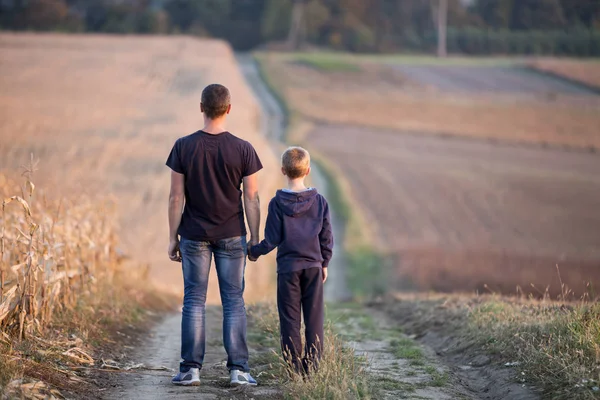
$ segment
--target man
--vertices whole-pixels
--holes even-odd
[[[244,208],[250,232],[250,245],[258,243],[259,235],[260,210],[256,174],[263,167],[251,144],[231,134],[224,129],[226,117],[231,111],[230,96],[228,89],[222,85],[212,84],[203,89],[200,108],[204,116],[204,129],[177,140],[166,163],[171,169],[171,186],[169,202],[169,217],[170,239],[168,253],[171,260],[182,263],[185,290],[182,317],[180,373],[171,380],[174,385],[200,385],[199,375],[205,352],[205,305],[211,259],[214,254],[223,311],[223,342],[228,355],[227,365],[232,385],[257,385],[249,373],[248,352],[246,341],[246,312],[243,298],[244,286],[244,273],[247,253],[246,230],[244,222]],[[243,182],[243,209],[241,186]]]

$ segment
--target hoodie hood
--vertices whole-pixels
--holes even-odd
[[[278,190],[276,194],[276,199],[277,203],[285,215],[292,217],[298,217],[307,212],[315,202],[317,198],[317,191],[314,187],[310,189],[302,192],[290,192],[282,190]]]

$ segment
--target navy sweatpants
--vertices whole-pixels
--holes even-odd
[[[280,335],[282,349],[284,356],[293,367],[296,372],[302,372],[306,373],[317,366],[322,353],[323,343],[324,310],[323,293],[322,268],[314,267],[298,271],[278,274],[277,300],[280,323]],[[301,337],[301,314],[303,314],[305,327],[305,344],[303,353]]]

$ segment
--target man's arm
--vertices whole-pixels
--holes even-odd
[[[169,245],[168,252],[170,260],[177,262],[181,261],[181,256],[179,252],[179,240],[177,232],[181,223],[183,206],[185,201],[184,186],[185,179],[183,174],[171,171],[171,185],[169,199],[168,215],[169,223]]]
[[[260,205],[258,189],[257,173],[252,174],[243,178],[243,191],[244,207],[247,221],[250,231],[250,236],[249,245],[256,245],[260,240],[259,236],[260,220]]]
[[[275,198],[269,204],[266,224],[265,229],[265,239],[255,246],[249,246],[249,256],[252,261],[257,260],[259,256],[268,254],[270,252],[281,243],[282,237],[282,218],[276,209]]]

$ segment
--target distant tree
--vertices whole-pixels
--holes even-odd
[[[20,23],[22,27],[27,29],[46,30],[59,29],[69,14],[68,8],[64,0],[33,0],[27,4],[22,13]]]
[[[234,48],[241,50],[248,50],[258,45],[263,41],[260,22],[264,13],[264,8],[265,4],[264,0],[246,0],[235,2],[235,7],[231,7],[229,14],[224,16],[224,20],[219,22],[221,31],[213,34],[229,41]]]
[[[167,33],[169,28],[168,14],[162,10],[158,11],[148,10],[143,10],[137,17],[137,27],[136,31],[140,33]]]
[[[486,25],[495,29],[508,29],[511,25],[513,14],[513,9],[515,4],[515,0],[477,0],[472,6],[471,8],[475,14],[479,15]]]
[[[199,25],[204,27],[211,35],[222,36],[228,28],[229,16],[232,9],[231,0],[169,0],[165,5],[165,9],[169,16],[172,27],[176,27],[183,32],[188,32],[193,25]]]
[[[512,14],[511,28],[519,30],[535,30],[558,29],[565,27],[565,19],[562,7],[559,0],[519,0],[514,3]]]
[[[261,20],[261,35],[263,39],[267,41],[280,40],[284,39],[289,32],[292,4],[292,0],[267,0],[265,6]]]
[[[600,1],[588,0],[562,0],[560,1],[565,18],[571,27],[584,26],[589,29],[596,29],[600,30]]]
[[[331,18],[330,10],[319,0],[310,0],[306,5],[305,14],[306,12],[305,25],[306,39],[315,44],[319,44],[323,37],[324,29]]]

